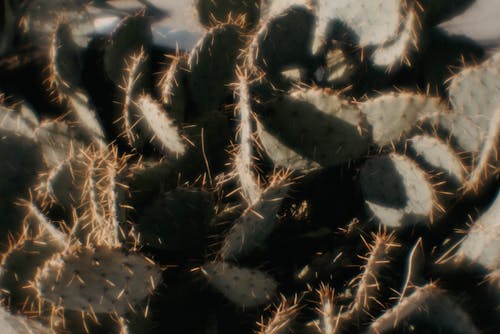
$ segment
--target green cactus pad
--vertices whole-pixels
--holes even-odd
[[[421,223],[426,223],[432,218],[434,203],[434,191],[424,172],[419,169],[418,165],[407,157],[395,154],[389,154],[391,155],[374,158],[367,161],[361,170],[360,179],[363,194],[368,208],[371,213],[377,222],[386,226],[393,227],[406,226],[410,224]]]
[[[102,247],[94,249],[83,248],[63,255],[59,255],[48,261],[45,264],[37,274],[35,284],[42,299],[49,301],[56,305],[60,305],[69,310],[100,313],[109,313],[116,312],[120,315],[133,310],[129,309],[139,303],[151,294],[159,283],[161,278],[161,271],[152,261],[136,254],[126,254],[117,249]]]
[[[146,87],[144,69],[147,65],[147,57],[142,49],[139,51],[129,56],[126,61],[127,67],[124,71],[123,84],[119,88],[121,91],[121,116],[115,122],[120,125],[122,132],[120,135],[124,137],[127,141],[129,146],[136,148],[140,148],[144,143],[140,139],[135,130],[137,123],[142,120],[137,115],[135,100],[144,93]]]
[[[242,215],[237,219],[225,238],[219,255],[225,260],[232,261],[248,255],[256,248],[263,247],[265,241],[273,231],[276,226],[277,219],[276,216],[281,206],[282,200],[289,190],[289,186],[285,180],[278,180],[267,188],[262,194],[259,200],[253,205],[246,209]]]
[[[258,129],[257,133],[261,144],[272,160],[275,166],[300,171],[306,173],[314,170],[321,169],[321,165],[313,160],[308,159],[284,144],[275,136],[271,132],[267,131],[261,123],[258,123],[257,128]]]
[[[220,0],[216,1],[208,0],[196,0],[196,6],[200,22],[206,27],[210,28],[211,27],[221,23],[225,23],[229,21],[229,19],[233,20],[242,19],[241,26],[249,30],[252,29],[258,23],[260,16],[260,6],[261,0]]]
[[[47,121],[49,122],[44,122],[35,130],[35,137],[41,148],[41,149],[45,163],[49,169],[59,166],[63,162],[71,158],[82,149],[86,146],[86,139],[79,133],[77,129],[71,128],[66,122],[54,121]]]
[[[457,253],[459,261],[466,259],[479,264],[491,270],[495,270],[500,269],[500,230],[499,226],[500,208],[500,191],[496,197],[495,201],[491,205],[474,224],[461,244]]]
[[[201,268],[209,283],[213,287],[221,293],[229,300],[241,308],[253,307],[268,303],[275,295],[277,287],[277,282],[270,276],[260,271],[236,266],[228,263],[220,262],[213,262],[205,265]]]
[[[54,227],[50,221],[42,214],[38,208],[31,203],[25,203],[27,214],[24,219],[24,226],[26,232],[2,257],[0,281],[0,285],[2,289],[8,291],[8,295],[11,305],[19,307],[26,303],[26,305],[36,302],[36,292],[32,289],[28,289],[30,281],[34,280],[37,268],[42,265],[55,254],[63,251],[69,244],[66,236]]]
[[[373,142],[379,146],[388,145],[395,141],[398,141],[404,134],[412,129],[422,121],[440,112],[441,108],[439,99],[422,95],[417,95],[410,93],[388,93],[366,101],[362,103],[361,110],[371,128]]]
[[[500,167],[499,151],[500,147],[500,103],[496,109],[495,113],[490,121],[490,125],[488,129],[488,133],[484,141],[483,146],[478,156],[477,162],[475,163],[474,167],[467,180],[464,188],[468,190],[472,189],[477,192],[481,185],[483,185],[499,173]]]
[[[161,91],[162,102],[170,115],[179,123],[185,122],[186,116],[186,109],[188,102],[188,93],[184,87],[187,83],[188,71],[188,57],[184,55],[182,56],[176,56],[172,61],[167,71],[162,78],[159,86]]]
[[[398,68],[401,64],[411,65],[410,55],[419,49],[420,45],[422,32],[421,31],[422,27],[419,12],[415,9],[411,9],[406,15],[402,23],[402,27],[398,33],[397,36],[376,48],[371,56],[371,60],[374,66],[392,71]]]
[[[492,58],[479,66],[465,69],[452,78],[449,88],[450,100],[455,114],[442,121],[442,126],[449,130],[451,134],[465,151],[472,152],[479,152],[488,133],[490,121],[493,117],[498,105],[500,105],[500,64],[496,65]]]
[[[452,138],[456,142],[458,146],[457,150],[462,153],[468,152],[468,154],[475,153],[477,154],[481,148],[485,134],[483,134],[483,130],[477,126],[477,124],[469,117],[453,112],[449,112],[438,116],[435,120],[435,124],[443,128],[450,134],[448,138]]]
[[[260,118],[264,130],[273,136],[264,138],[263,144],[272,144],[266,148],[266,152],[277,165],[282,165],[288,161],[299,162],[299,166],[313,166],[313,164],[304,163],[299,160],[295,154],[291,154],[289,150],[296,152],[306,159],[314,161],[323,167],[338,165],[360,157],[368,151],[368,139],[364,129],[365,127],[363,117],[356,106],[351,104],[337,95],[318,90],[309,90],[307,91],[298,91],[281,99],[270,103]],[[283,152],[271,150],[276,148],[272,139],[277,139],[283,145],[289,149]],[[284,156],[286,160],[278,159]]]
[[[37,193],[37,198],[41,204],[42,207],[48,207],[55,202],[70,211],[73,206],[75,199],[79,200],[83,195],[76,185],[75,176],[72,170],[73,166],[69,160],[65,160],[59,165],[53,168],[43,176],[41,181],[35,189]]]
[[[210,193],[202,190],[180,188],[166,193],[159,199],[152,203],[140,216],[137,227],[142,238],[143,243],[149,246],[165,249],[172,252],[181,252],[186,250],[199,249],[204,243],[209,223],[214,214],[214,201]]]
[[[115,246],[119,244],[119,223],[124,221],[124,210],[120,209],[118,203],[124,196],[122,192],[124,186],[120,182],[123,175],[125,160],[118,158],[115,148],[108,150],[89,147],[61,163],[49,172],[37,190],[44,206],[50,207],[55,203],[62,207],[66,215],[66,223],[71,226],[71,236],[83,244]]]
[[[62,23],[56,29],[52,40],[51,51],[51,62],[50,66],[51,84],[55,85],[58,90],[76,89],[82,85],[82,69],[81,48],[74,42],[70,24]]]
[[[127,60],[130,57],[139,53],[143,50],[146,52],[151,48],[153,42],[153,38],[150,25],[148,18],[141,16],[132,16],[124,19],[114,31],[106,47],[104,55],[104,64],[107,75],[115,84],[119,86],[123,84],[123,72],[128,67]],[[146,69],[144,65],[140,72],[145,74]]]
[[[479,332],[466,312],[459,306],[442,290],[430,284],[422,287],[418,287],[410,296],[400,299],[398,304],[373,322],[365,333],[370,334],[376,334],[413,331],[417,333],[445,333],[478,334]]]
[[[429,172],[438,173],[444,173],[448,179],[457,185],[461,185],[465,178],[465,168],[461,162],[460,158],[450,146],[442,141],[438,138],[427,135],[418,135],[409,139],[409,149],[417,159],[422,159],[425,164],[430,168]]]
[[[311,42],[311,31],[313,27],[314,16],[310,9],[300,6],[292,6],[282,13],[278,13],[266,20],[260,29],[254,36],[248,51],[248,62],[250,67],[254,69],[259,69],[272,78],[279,78],[281,72],[292,67],[307,67],[311,56],[308,46]]]
[[[193,104],[197,109],[198,113],[210,112],[220,109],[231,92],[227,85],[234,82],[236,78],[235,67],[237,59],[240,53],[240,49],[244,46],[244,40],[241,35],[239,27],[233,25],[227,24],[214,27],[200,40],[190,53],[188,61],[189,70],[188,83],[188,87]]]
[[[42,158],[39,145],[29,138],[18,136],[11,132],[0,129],[0,155],[2,159],[0,166],[0,170],[2,177],[0,184],[0,215],[2,219],[0,226],[0,250],[4,248],[7,241],[6,239],[9,232],[16,236],[21,231],[22,227],[19,223],[21,220],[22,214],[20,208],[15,205],[19,198],[27,197],[29,193],[29,188],[34,186],[37,175],[43,168],[43,158]]]
[[[66,115],[66,119],[72,122],[84,132],[90,140],[100,144],[105,138],[104,131],[96,112],[90,103],[90,99],[82,88],[82,62],[81,55],[82,51],[73,39],[70,25],[66,24],[60,24],[57,28],[51,42],[49,73],[49,82],[52,92],[60,102],[64,102],[66,107],[69,109]]]
[[[186,150],[186,145],[180,135],[178,130],[173,121],[162,107],[149,95],[142,95],[133,101],[133,106],[131,107],[132,119],[137,126],[132,128],[131,131],[136,133],[137,138],[141,138],[145,142],[151,142],[165,155],[182,156]]]
[[[356,293],[350,307],[342,317],[349,318],[356,316],[361,318],[364,313],[375,307],[377,299],[381,289],[379,285],[382,280],[382,269],[387,266],[393,253],[395,248],[400,247],[395,241],[394,235],[389,234],[380,234],[376,235],[372,235],[373,242],[367,246],[368,250],[364,257],[367,259],[365,264],[362,267],[362,272],[354,279],[349,284],[356,287]]]
[[[71,93],[67,93],[65,96],[68,103],[69,113],[66,118],[71,121],[81,134],[88,142],[92,142],[98,145],[104,146],[105,138],[105,134],[99,118],[94,108],[91,104],[89,96],[82,92],[75,92]]]
[[[369,45],[380,45],[390,40],[398,34],[404,13],[405,1],[401,0],[363,0],[354,2],[347,0],[334,1],[324,0],[317,1],[315,10],[317,18],[314,36],[313,51],[315,54],[329,37],[329,32],[330,24],[335,20],[339,20],[345,22],[354,32],[357,36],[359,45],[363,47]]]
[[[241,186],[241,192],[250,204],[254,203],[259,199],[261,192],[254,162],[254,145],[255,137],[253,132],[254,116],[252,110],[251,97],[249,91],[249,85],[247,80],[244,76],[240,76],[238,87],[238,103],[235,112],[237,113],[239,122],[239,142],[234,159],[234,168]]]

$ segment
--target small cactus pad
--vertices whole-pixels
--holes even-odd
[[[321,165],[314,161],[308,159],[284,144],[275,136],[271,133],[267,131],[263,125],[260,122],[257,126],[258,131],[257,132],[261,145],[268,154],[276,167],[281,167],[299,171],[306,173],[317,169],[321,169]]]
[[[384,225],[392,227],[405,226],[413,223],[429,221],[432,217],[434,202],[434,191],[425,174],[413,161],[406,157],[396,154],[390,154],[390,155],[374,158],[367,161],[361,170],[360,179],[362,189],[366,204],[376,220]]]
[[[364,258],[367,258],[366,263],[362,267],[362,272],[351,283],[352,285],[357,287],[356,293],[352,304],[347,313],[349,318],[354,314],[358,314],[358,316],[368,311],[376,305],[377,295],[381,288],[379,285],[379,281],[382,269],[389,264],[391,254],[394,248],[399,246],[395,241],[393,234],[380,234],[378,235],[373,235],[373,242],[366,247],[368,247],[368,251]]]
[[[443,122],[443,126],[450,130],[451,135],[455,137],[461,147],[468,152],[479,152],[488,133],[490,122],[500,102],[500,64],[495,65],[496,63],[491,59],[478,66],[464,69],[453,78],[450,83],[449,90],[450,100],[454,111],[457,116],[450,122]],[[470,140],[469,136],[464,136],[465,131],[470,132],[474,140]]]
[[[47,121],[49,122],[44,122],[35,130],[35,137],[37,141],[41,146],[41,150],[45,164],[49,168],[53,168],[58,166],[65,161],[71,158],[82,149],[84,148],[86,142],[75,129],[70,127],[67,122],[55,121]]]
[[[220,108],[224,103],[230,92],[227,86],[237,78],[234,69],[241,47],[243,47],[243,39],[241,38],[239,29],[236,25],[227,24],[214,27],[200,40],[191,52],[188,60],[189,72],[188,81],[189,91],[192,99],[192,103],[196,106],[198,113],[211,112]]]
[[[40,211],[38,208],[31,203],[25,203],[27,214],[24,220],[24,224],[25,232],[20,238],[3,256],[1,266],[0,285],[2,289],[7,291],[12,305],[17,307],[24,304],[26,306],[36,301],[33,289],[27,289],[29,282],[34,280],[37,268],[42,265],[55,254],[63,251],[69,244],[66,236],[54,227]]]
[[[460,306],[456,305],[454,301],[442,290],[430,284],[422,287],[418,287],[410,296],[404,298],[395,306],[373,322],[370,326],[366,333],[369,334],[375,334],[392,333],[396,330],[398,332],[439,333],[479,334],[478,330],[472,322],[470,318]]]
[[[184,141],[181,137],[177,128],[166,112],[150,95],[141,95],[134,103],[134,107],[131,107],[135,114],[133,118],[138,120],[139,133],[142,133],[144,138],[151,138],[153,143],[155,144],[164,155],[182,155],[186,150]]]
[[[90,99],[87,95],[82,92],[75,92],[71,93],[67,93],[65,96],[67,100],[69,109],[68,120],[74,120],[76,126],[84,137],[90,141],[100,145],[104,146],[105,134],[99,118],[94,108],[91,104]]]
[[[404,63],[411,66],[410,53],[419,49],[420,44],[422,24],[421,24],[419,15],[416,10],[410,10],[403,20],[401,30],[395,38],[375,49],[371,58],[372,61],[375,66],[381,68],[386,68],[390,71],[396,69]]]
[[[319,90],[309,90],[304,92],[299,91],[269,104],[268,108],[259,119],[265,130],[270,133],[283,144],[308,159],[315,161],[323,167],[338,165],[360,157],[368,151],[368,139],[364,129],[363,117],[356,106],[336,95]],[[266,153],[273,159],[274,152],[266,149]],[[275,162],[280,162],[277,158]]]
[[[174,57],[168,68],[164,74],[160,82],[161,96],[162,102],[170,115],[178,122],[184,122],[185,118],[188,95],[184,85],[187,83],[188,70],[188,56],[186,55]]]
[[[363,47],[369,45],[379,45],[388,41],[392,38],[397,35],[403,14],[404,0],[364,0],[353,2],[349,0],[332,1],[326,0],[317,1],[315,10],[317,17],[313,47],[314,54],[330,38],[329,29],[333,21],[342,21],[353,30],[357,37],[359,45]]]
[[[240,74],[238,86],[238,102],[235,111],[239,117],[239,144],[234,158],[235,170],[242,189],[241,194],[252,204],[258,200],[261,194],[261,191],[259,186],[254,164],[253,147],[255,138],[253,133],[254,115],[252,111],[251,99],[249,91],[249,85],[245,76]]]
[[[39,147],[33,140],[25,137],[17,136],[13,133],[0,128],[0,154],[2,161],[0,165],[0,170],[2,177],[0,181],[0,215],[2,222],[0,225],[0,250],[6,243],[9,232],[15,235],[21,231],[22,227],[19,222],[22,215],[18,207],[14,204],[19,198],[28,196],[28,189],[34,185],[37,174],[43,167],[43,161]]]
[[[62,162],[47,174],[45,179],[37,189],[38,195],[45,207],[56,203],[63,207],[67,215],[67,223],[73,222],[71,234],[83,244],[106,245],[119,245],[118,236],[120,213],[118,203],[120,191],[123,187],[119,180],[123,175],[126,157],[119,158],[115,146],[108,150],[100,148],[96,149],[92,146],[75,154],[72,158]]]
[[[365,116],[369,125],[371,126],[373,142],[380,146],[387,145],[394,141],[398,141],[404,133],[410,130],[416,126],[418,122],[440,111],[439,99],[422,95],[417,95],[410,93],[389,93],[363,102],[361,106],[361,111]]]
[[[235,221],[233,226],[224,240],[220,256],[225,260],[236,260],[247,255],[256,248],[264,246],[264,242],[274,229],[276,225],[276,216],[284,198],[290,188],[285,179],[273,182],[263,193],[258,201],[250,207]]]
[[[101,247],[94,249],[83,249],[55,257],[45,263],[44,267],[38,272],[35,283],[41,298],[70,310],[74,310],[99,313],[114,313],[123,314],[129,311],[133,311],[132,307],[140,302],[153,292],[160,281],[161,271],[152,261],[136,254],[126,254],[119,250],[105,247]]]
[[[500,144],[500,102],[491,120],[486,138],[484,138],[484,143],[473,169],[466,182],[465,189],[472,189],[477,192],[481,185],[485,183],[500,172],[500,160],[499,156]]]
[[[462,243],[461,244],[457,254],[458,255],[457,259],[460,260],[465,259],[479,264],[491,270],[495,270],[500,269],[500,196],[500,191],[496,197],[495,201],[491,205],[487,211],[475,222]]]
[[[410,151],[414,154],[417,159],[422,159],[424,164],[425,164],[430,168],[429,172],[444,172],[447,178],[456,184],[462,184],[465,178],[465,169],[459,157],[450,146],[439,139],[428,135],[418,135],[409,139],[409,145]]]
[[[248,50],[249,64],[252,68],[263,70],[269,77],[279,77],[281,72],[294,66],[303,66],[307,64],[310,58],[310,53],[307,47],[311,42],[311,33],[314,17],[310,9],[300,6],[292,6],[282,13],[278,13],[266,20],[254,37]]]
[[[66,90],[78,88],[82,83],[82,68],[81,49],[74,43],[70,24],[61,23],[56,29],[53,38],[50,52],[51,59],[50,68],[50,83],[56,94]]]
[[[214,262],[204,265],[201,269],[211,286],[220,292],[229,300],[238,306],[243,308],[248,307],[255,307],[269,302],[274,297],[277,287],[277,282],[271,277],[260,271],[236,266],[228,263],[220,262]]]
[[[153,38],[150,25],[148,18],[141,16],[133,16],[123,19],[113,33],[106,47],[104,55],[104,64],[107,75],[116,85],[121,85],[123,81],[123,71],[128,67],[127,63],[127,59],[133,55],[138,53],[142,50],[147,50],[151,47]]]

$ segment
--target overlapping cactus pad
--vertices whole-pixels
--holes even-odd
[[[189,334],[492,333],[500,333],[500,52],[487,50],[464,37],[447,35],[438,24],[466,9],[474,1],[428,0],[205,0],[177,1],[171,12],[146,1],[84,1],[0,0],[0,254],[0,333],[123,334],[183,333]],[[115,22],[97,32],[95,23]]]

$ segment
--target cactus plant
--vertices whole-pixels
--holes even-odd
[[[0,327],[9,333],[275,333],[304,333],[309,334],[415,332],[497,333],[500,326],[497,314],[499,297],[498,218],[500,104],[499,53],[444,33],[437,25],[467,8],[473,1],[379,0],[346,1],[270,0],[192,0],[165,10],[146,0],[132,1],[143,6],[136,11],[120,2],[106,0],[57,2],[0,0],[0,77],[0,149],[4,179],[0,183]],[[116,22],[97,31],[93,23],[108,20]]]

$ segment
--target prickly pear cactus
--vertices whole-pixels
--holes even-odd
[[[475,1],[379,0],[344,1],[310,0],[70,1],[0,0],[0,144],[2,180],[0,184],[0,325],[1,333],[122,334],[148,333],[241,334],[440,333],[499,333],[500,271],[499,201],[500,181],[500,54],[459,36],[448,36],[439,24],[466,10]]]

